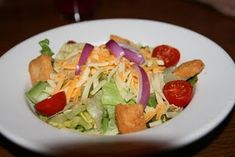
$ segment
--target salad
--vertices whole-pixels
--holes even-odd
[[[35,113],[40,119],[53,126],[62,129],[67,129],[86,134],[109,135],[114,135],[134,132],[157,126],[177,116],[190,102],[193,97],[195,85],[198,79],[198,74],[204,69],[204,63],[199,59],[191,60],[178,65],[181,55],[179,50],[169,45],[156,45],[154,48],[147,45],[142,45],[116,35],[111,35],[108,42],[98,46],[87,43],[76,42],[72,40],[65,42],[56,55],[50,48],[48,38],[39,42],[41,48],[41,54],[29,63],[29,70],[32,86],[25,94],[27,99]]]

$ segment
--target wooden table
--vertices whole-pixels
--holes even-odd
[[[119,0],[115,1],[103,0],[98,0],[93,15],[87,18],[87,20],[109,18],[135,18],[148,19],[166,22],[182,26],[202,34],[213,40],[226,50],[231,57],[235,60],[235,17],[228,17],[218,12],[209,6],[201,4],[191,0],[167,0],[163,1],[157,0]],[[73,23],[73,20],[66,18],[57,11],[53,4],[53,1],[47,0],[38,0],[34,1],[30,0],[22,0],[18,1],[10,0],[0,0],[0,55],[4,54],[5,52],[18,43],[36,34],[49,29],[67,24]],[[203,138],[188,146],[176,151],[162,155],[171,155],[192,156],[202,157],[211,156],[222,157],[235,156],[235,117],[232,111],[225,121],[210,133]],[[0,157],[27,156],[39,156],[41,155],[28,151],[13,143],[4,137],[0,136]]]

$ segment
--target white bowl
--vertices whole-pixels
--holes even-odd
[[[226,117],[233,107],[235,100],[235,67],[233,61],[225,51],[213,41],[199,34],[184,28],[177,26],[160,22],[146,20],[130,19],[108,19],[106,20],[100,20],[83,22],[64,26],[41,33],[26,40],[14,47],[0,58],[0,69],[1,73],[0,90],[1,101],[0,110],[0,130],[2,134],[14,142],[28,149],[45,154],[61,155],[76,154],[99,154],[113,154],[117,155],[124,154],[142,154],[158,152],[164,150],[176,148],[186,145],[200,138],[205,135],[213,129]],[[30,84],[28,70],[28,64],[31,59],[39,55],[40,48],[37,42],[48,37],[52,51],[57,52],[62,44],[68,40],[72,40],[91,43],[97,45],[104,43],[108,40],[110,34],[115,34],[129,39],[138,42],[152,46],[163,44],[169,44],[179,49],[182,55],[180,62],[197,58],[202,59],[206,65],[204,70],[199,76],[199,80],[196,87],[195,95],[189,106],[179,115],[166,123],[156,127],[135,133],[113,136],[95,136],[83,135],[55,128],[43,122],[34,115],[29,108],[24,98],[25,91],[30,88]]]

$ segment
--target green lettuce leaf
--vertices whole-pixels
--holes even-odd
[[[41,47],[42,48],[40,52],[42,53],[40,54],[48,55],[49,56],[53,56],[54,54],[50,48],[49,45],[49,40],[47,39],[45,39],[41,41],[40,40],[39,44]]]
[[[102,90],[103,94],[101,98],[101,101],[103,105],[116,105],[120,103],[125,103],[125,101],[121,96],[117,87],[114,81],[109,81],[111,82],[107,82],[103,87]]]
[[[97,129],[99,129],[101,126],[101,124],[103,116],[103,107],[101,103],[101,99],[102,93],[101,91],[99,92],[93,97],[89,99],[88,98],[87,105],[87,110],[93,118],[96,124]]]
[[[102,124],[101,128],[104,134],[109,135],[115,135],[119,133],[116,123],[115,116],[115,106],[113,105],[104,105],[104,106],[106,113],[106,118],[105,116],[102,120]]]

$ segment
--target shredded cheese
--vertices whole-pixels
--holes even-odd
[[[56,68],[60,70],[56,72],[50,82],[51,86],[55,89],[53,93],[63,90],[66,94],[67,102],[76,102],[81,100],[84,101],[89,97],[89,94],[93,95],[100,90],[105,83],[113,78],[116,78],[121,86],[126,88],[125,89],[126,94],[122,94],[125,99],[129,99],[138,94],[138,76],[136,72],[133,68],[134,63],[122,56],[116,57],[103,45],[94,48],[85,65],[82,66],[80,75],[76,76],[73,73],[79,60],[82,48],[77,50],[77,54],[72,55],[64,59],[56,60],[55,62]],[[151,52],[149,47],[139,48],[139,53],[143,55],[149,62],[142,65],[147,72],[152,81],[158,81],[160,86],[158,87],[151,87],[151,91],[156,93],[156,97],[161,105],[164,101],[164,98],[162,97],[162,93],[157,93],[155,89],[158,88],[157,91],[159,91],[162,85],[161,82],[161,76],[153,77],[154,74],[159,74],[164,70],[164,66],[159,66],[157,61],[151,60]],[[163,107],[158,107],[158,111],[154,111],[150,112],[145,115],[146,121],[147,121],[157,114],[160,115],[163,111]],[[107,81],[101,80],[100,82],[98,75],[101,73],[107,75]],[[70,76],[66,75],[69,74]]]
[[[68,88],[68,89],[66,93],[66,97],[67,103],[70,102],[70,99],[74,90],[76,87],[76,83],[77,81],[76,80],[72,80],[69,87]]]
[[[156,108],[156,119],[159,120],[160,120],[161,116],[165,113],[166,113],[166,105],[163,103],[161,103],[157,105]]]
[[[55,94],[56,93],[60,90],[64,82],[65,76],[63,73],[60,73],[56,76],[58,76],[57,79],[57,83],[53,93]]]

